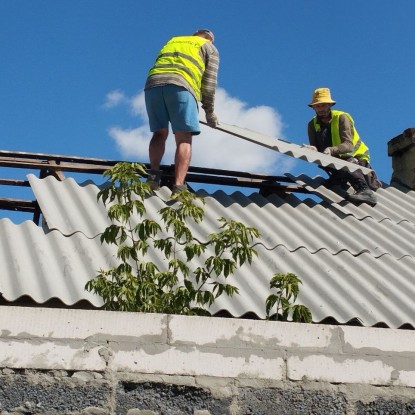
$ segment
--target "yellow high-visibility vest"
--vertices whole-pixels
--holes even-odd
[[[197,36],[179,36],[170,39],[160,52],[153,67],[149,71],[148,76],[156,74],[167,74],[171,73],[180,75],[187,81],[194,91],[199,102],[201,98],[201,82],[205,69],[205,64],[199,52],[201,46],[210,40]]]
[[[350,153],[345,153],[337,155],[344,158],[347,157],[356,157],[365,159],[369,161],[369,149],[361,139],[356,129],[353,128],[354,133],[352,142],[354,146],[354,150]],[[346,115],[349,119],[354,128],[354,122],[351,116],[347,113],[342,111],[336,110],[331,110],[332,117],[331,126],[331,131],[332,145],[337,146],[341,144],[341,141],[339,127],[339,118],[342,114]],[[313,124],[316,132],[320,131],[321,128],[317,120],[317,116],[313,116]]]

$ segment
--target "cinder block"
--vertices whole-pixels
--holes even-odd
[[[338,350],[338,332],[337,327],[331,326],[304,324],[297,324],[282,322],[259,321],[236,319],[201,317],[169,316],[170,345],[183,344],[224,348],[267,348],[271,349],[294,348],[328,349],[333,346]]]
[[[411,400],[408,402],[397,399],[391,399],[389,396],[384,398],[379,398],[369,402],[366,400],[362,401],[358,401],[355,406],[355,414],[358,415],[386,414],[409,415],[415,413],[415,400]]]
[[[139,415],[154,415],[162,414],[191,414],[195,415],[226,414],[230,413],[231,398],[216,399],[209,390],[193,386],[187,386],[163,383],[147,382],[140,383],[130,382],[121,382],[117,388],[115,398],[116,414]]]
[[[172,375],[207,376],[213,376],[221,378],[255,378],[283,380],[285,372],[285,364],[283,358],[263,351],[256,354],[249,350],[245,353],[237,353],[230,349],[225,353],[211,349],[199,349],[195,347],[176,347],[154,346],[150,348],[137,348],[133,350],[120,350],[116,351],[109,366],[111,370],[119,372],[152,373]]]
[[[149,342],[166,342],[167,336],[167,316],[163,314],[116,312],[93,310],[54,309],[52,313],[50,309],[42,308],[8,307],[1,307],[0,320],[1,333],[0,337],[36,338],[71,339],[84,339],[94,337],[100,337],[113,338],[119,336],[126,339],[136,338],[137,343],[142,338]]]
[[[11,378],[5,379],[0,376],[0,392],[1,414],[24,414],[52,414],[56,415],[71,414],[109,415],[114,413],[110,410],[111,395],[113,388],[107,381],[98,381],[85,383],[66,378],[52,378],[45,375],[37,374],[37,376],[27,376],[17,375]]]
[[[393,385],[400,386],[412,387],[413,389],[415,386],[415,370],[407,371],[409,370],[400,370],[396,372],[395,372],[393,381],[392,382]]]
[[[388,385],[391,383],[392,373],[394,368],[386,364],[380,360],[372,360],[354,357],[314,355],[302,356],[290,356],[287,360],[287,375],[288,379],[298,381],[303,380],[336,383],[382,385]]]
[[[341,393],[317,390],[310,390],[300,387],[282,389],[276,388],[271,388],[251,389],[253,388],[240,389],[237,400],[239,410],[238,414],[283,415],[281,414],[298,415],[314,414],[329,415],[343,415],[347,413],[347,401],[345,396]]]
[[[24,341],[0,341],[0,367],[4,367],[22,369],[36,369],[51,370],[55,369],[72,370],[82,370],[101,371],[105,370],[106,365],[104,360],[99,355],[99,350],[101,346],[86,349],[82,347],[82,343],[77,345],[73,344],[57,344],[46,341],[38,343]]]
[[[415,358],[415,331],[378,328],[349,327],[343,326],[338,329],[343,333],[344,345],[344,351],[348,353],[364,353],[368,355],[379,355],[381,351],[389,355],[392,353],[408,354]]]

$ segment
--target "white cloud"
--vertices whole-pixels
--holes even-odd
[[[133,113],[140,116],[147,124],[148,127],[148,118],[146,110],[145,103],[144,92],[138,94],[131,99],[131,104]]]
[[[110,136],[114,139],[121,154],[128,159],[136,159],[140,162],[148,162],[148,148],[150,135],[148,125],[144,125],[134,129],[123,129],[119,127],[113,127],[109,129]]]
[[[264,147],[249,142],[203,125],[201,134],[193,138],[192,156],[191,165],[193,166],[269,174],[282,174],[291,170],[294,164],[295,160]],[[250,107],[239,99],[232,97],[222,88],[218,88],[216,95],[215,111],[220,121],[246,128],[279,138],[283,138],[283,124],[280,114],[272,108],[267,106]],[[109,134],[115,141],[120,152],[124,158],[136,160],[142,162],[148,162],[148,147],[151,134],[149,128],[144,99],[144,91],[128,100],[134,114],[139,116],[141,124],[138,128],[130,129],[124,129],[120,127],[114,127],[109,130]],[[174,162],[175,140],[171,132],[166,145],[166,151],[162,161],[165,166]],[[121,102],[120,96],[114,91],[113,101],[107,96],[107,102]],[[200,110],[200,117],[204,120],[204,111]],[[122,100],[126,99],[122,94]]]
[[[108,109],[113,108],[119,105],[120,103],[128,101],[128,99],[123,92],[118,90],[114,90],[106,94],[106,98],[103,107]]]

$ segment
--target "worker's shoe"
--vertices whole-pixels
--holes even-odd
[[[188,191],[188,188],[186,184],[182,184],[184,185],[173,185],[172,192],[172,196],[177,194],[183,191]]]
[[[354,194],[349,194],[347,198],[349,201],[357,203],[366,203],[373,206],[376,205],[377,201],[376,195],[374,193],[369,187],[366,183],[360,182],[353,186],[356,191]]]
[[[155,191],[155,190],[159,190],[160,186],[160,182],[162,174],[162,172],[163,171],[150,169],[148,172],[147,182],[152,190]]]

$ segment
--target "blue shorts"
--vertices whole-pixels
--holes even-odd
[[[183,87],[172,84],[155,87],[145,90],[145,101],[147,112],[149,119],[150,131],[154,132],[164,128],[168,128],[170,123],[172,127],[173,133],[178,132],[191,132],[193,136],[200,134],[198,106],[197,102],[192,94]]]

